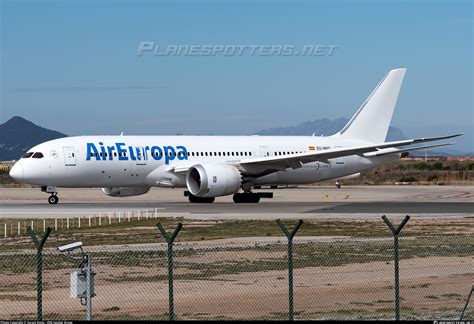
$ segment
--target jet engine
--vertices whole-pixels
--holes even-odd
[[[150,187],[105,187],[101,189],[103,190],[102,191],[105,195],[115,197],[127,197],[141,195],[147,193],[150,189]]]
[[[186,184],[189,191],[192,195],[199,197],[212,197],[230,195],[239,191],[241,184],[241,176],[239,170],[233,166],[224,164],[198,164],[193,166],[187,171],[186,180]]]

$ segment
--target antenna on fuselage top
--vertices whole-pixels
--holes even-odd
[[[123,136],[124,132],[122,131],[120,135],[121,136]]]

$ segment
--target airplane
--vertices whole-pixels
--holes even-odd
[[[50,204],[58,204],[58,188],[83,188],[100,187],[105,195],[116,197],[127,197],[145,194],[153,187],[173,188],[178,187],[186,188],[185,194],[191,203],[213,203],[216,197],[232,195],[235,203],[258,203],[265,194],[252,191],[255,186],[286,184],[309,184],[324,180],[355,176],[362,171],[394,161],[413,151],[455,144],[447,143],[419,146],[411,145],[456,137],[464,134],[425,138],[420,138],[387,142],[385,141],[406,69],[402,68],[389,71],[344,127],[333,136],[240,136],[124,136],[74,136],[47,141],[32,148],[14,165],[9,174],[14,181],[41,186],[41,190],[50,194],[48,200]]]

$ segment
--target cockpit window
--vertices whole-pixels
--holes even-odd
[[[34,153],[35,152],[29,152],[27,153],[21,157],[24,158],[27,159],[25,158],[30,158]]]
[[[36,152],[32,157],[32,158],[36,158],[38,159],[43,158],[43,154],[40,152]]]

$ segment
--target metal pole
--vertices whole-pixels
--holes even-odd
[[[398,242],[398,236],[400,232],[411,217],[407,215],[396,229],[384,214],[382,218],[393,234],[394,240],[393,246],[394,250],[394,260],[395,292],[395,317],[397,321],[400,320],[400,300],[399,271],[399,265]]]
[[[293,239],[296,233],[304,222],[300,219],[297,224],[293,228],[290,233],[283,222],[278,218],[277,223],[286,236],[288,240],[288,299],[288,307],[289,305],[288,314],[288,320],[294,320],[294,309],[293,294],[294,296],[293,289],[293,270],[294,266],[293,261]]]
[[[399,281],[399,266],[398,245],[398,235],[394,235],[394,259],[395,289],[395,317],[397,321],[400,320],[400,297],[399,288],[400,290]]]
[[[42,257],[42,253],[44,245],[51,231],[50,227],[47,228],[40,242],[30,227],[27,228],[28,232],[34,243],[37,249],[36,256],[36,260],[35,265],[36,263],[37,283],[36,287],[37,293],[37,320],[42,321],[42,280],[42,266],[43,262]]]
[[[470,293],[468,297],[465,305],[461,314],[460,319],[461,320],[463,320],[464,315],[470,300],[473,292],[474,290],[474,286],[472,286],[471,289]]]
[[[92,321],[92,257],[90,253],[86,253],[87,262],[87,266],[86,281],[87,285],[86,290],[86,316],[88,321]]]
[[[172,242],[168,242],[168,248],[167,252],[168,260],[168,278],[169,306],[169,319],[170,321],[174,320],[174,302],[173,281],[173,244]]]
[[[293,240],[289,238],[288,241],[288,274],[289,289],[288,302],[289,306],[288,319],[293,321],[294,317],[294,313],[293,292],[293,253],[292,248],[293,244]]]
[[[174,320],[174,296],[173,285],[174,287],[173,278],[173,244],[175,239],[182,227],[182,223],[179,223],[171,235],[167,234],[163,226],[159,223],[156,225],[167,242],[168,248],[167,247],[168,269],[168,282],[169,304],[169,320],[172,321]]]

